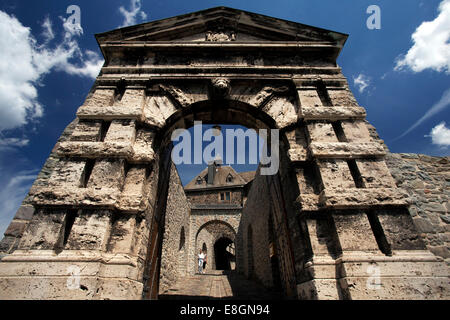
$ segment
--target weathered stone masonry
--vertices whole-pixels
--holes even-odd
[[[449,299],[449,271],[443,259],[448,254],[446,234],[448,202],[448,173],[444,163],[428,165],[406,158],[394,160],[406,171],[421,169],[410,175],[386,164],[386,148],[365,120],[366,112],[355,100],[336,60],[348,35],[238,10],[220,7],[103,33],[96,36],[105,59],[105,64],[85,102],[78,110],[76,120],[67,128],[55,147],[7,232],[0,248],[8,253],[0,260],[0,299],[128,299],[157,298],[159,290],[176,280],[175,268],[161,267],[164,256],[174,257],[173,244],[179,244],[188,210],[170,160],[170,136],[174,129],[191,127],[194,122],[240,124],[252,129],[280,129],[280,167],[277,176],[256,176],[236,231],[237,269],[268,286],[275,286],[292,299]],[[381,286],[375,289],[367,285],[374,267],[379,269]],[[80,271],[80,288],[67,287],[75,267]],[[410,188],[408,177],[424,180],[424,188]],[[192,253],[192,229],[184,231]],[[408,211],[408,195],[413,195],[412,216]],[[438,182],[441,168],[447,184]],[[420,236],[416,224],[424,234],[424,241]]]
[[[445,259],[448,265],[450,256],[449,250],[450,246],[450,161],[449,157],[432,157],[424,155],[410,154],[388,154],[387,159],[387,163],[394,178],[398,186],[406,190],[410,196],[411,206],[409,211],[417,228],[425,242],[428,249],[436,255]]]

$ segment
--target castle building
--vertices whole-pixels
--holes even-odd
[[[235,248],[237,228],[251,183],[255,174],[255,171],[237,173],[231,166],[222,166],[220,161],[212,161],[205,170],[185,186],[185,193],[191,205],[191,226],[196,226],[201,224],[195,243],[195,253],[202,249],[208,251],[209,264],[207,264],[207,270],[235,270],[236,256]],[[210,217],[207,222],[205,222],[205,217]]]

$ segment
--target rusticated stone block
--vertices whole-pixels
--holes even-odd
[[[408,195],[401,190],[396,188],[388,189],[389,188],[360,189],[362,188],[328,189],[325,188],[320,195],[319,202],[321,206],[338,209],[367,208],[373,206],[391,205],[394,206],[404,206],[408,205]]]
[[[24,231],[27,224],[27,222],[25,222],[13,220],[8,227],[4,234],[6,236],[21,237]]]
[[[315,122],[307,124],[308,131],[311,142],[338,142],[338,140],[331,123]]]
[[[378,245],[367,216],[364,212],[358,211],[354,211],[352,212],[335,212],[332,214],[341,247],[343,251],[375,251],[379,250]]]
[[[21,220],[31,220],[35,211],[34,207],[25,205],[22,205],[17,211],[15,216],[14,219]]]
[[[160,101],[159,102],[157,97],[155,97],[151,96],[146,99],[144,107],[143,115],[145,123],[149,125],[154,126],[160,128],[164,126],[166,120],[163,115],[161,111],[159,106],[161,102]],[[175,112],[176,110],[173,106],[172,111]],[[169,100],[168,103],[172,103]]]
[[[152,162],[155,157],[155,153],[153,149],[153,142],[155,134],[154,132],[143,130],[139,130],[136,137],[136,140],[133,147],[134,152],[133,159],[134,162]]]
[[[125,108],[122,106],[108,106],[104,107],[88,106],[81,106],[77,112],[77,117],[81,119],[100,119],[105,120],[126,119],[130,119],[141,120],[143,116],[142,108],[133,109],[131,108]]]
[[[104,107],[112,105],[114,101],[115,91],[114,89],[103,89],[99,88],[89,95],[85,102],[83,106],[89,106]]]
[[[136,133],[135,125],[135,121],[125,120],[116,120],[112,121],[105,138],[104,142],[120,143],[132,145],[134,141]]]
[[[151,125],[158,126],[162,126],[169,117],[177,111],[176,106],[172,103],[168,97],[160,95],[161,96],[155,95],[146,100],[144,111],[144,115],[147,123]]]
[[[333,257],[337,257],[341,252],[341,250],[338,239],[335,226],[332,220],[329,216],[325,215],[319,215],[314,218],[308,218],[306,224],[307,222],[308,233],[310,237],[311,247],[312,251],[314,255],[325,255]]]
[[[144,89],[136,88],[126,88],[126,89],[120,101],[117,101],[113,104],[116,106],[121,106],[128,109],[128,108],[132,110],[142,110],[144,105],[145,97],[145,91]]]
[[[40,209],[33,217],[31,221],[28,224],[23,235],[20,243],[18,249],[27,250],[52,250],[60,246],[63,240],[64,223],[67,211],[63,209],[57,209],[53,210],[47,209]]]
[[[316,89],[311,89],[309,90],[299,90],[297,91],[299,96],[301,108],[306,107],[322,107],[322,103]]]
[[[101,125],[102,125],[101,121],[79,121],[72,134],[70,138],[71,141],[89,141],[94,142],[99,140],[100,136]]]
[[[381,144],[377,143],[358,143],[336,142],[312,142],[309,147],[312,155],[318,158],[336,158],[347,159],[363,157],[380,157],[385,156],[386,152]]]
[[[134,251],[134,233],[136,225],[136,217],[132,215],[124,215],[126,216],[119,217],[115,219],[112,225],[110,236],[108,244],[108,252],[117,253],[124,253],[129,254]]]
[[[297,107],[295,102],[292,97],[276,97],[271,100],[263,107],[263,111],[264,111],[274,119],[277,125],[277,127],[281,129],[296,123],[298,118],[297,115]]]
[[[326,190],[332,190],[338,188],[344,189],[351,188],[355,188],[355,183],[352,176],[348,166],[347,162],[343,160],[318,160],[318,165],[323,184]]]
[[[84,210],[76,216],[65,246],[65,249],[70,250],[102,250],[106,249],[107,240],[108,240],[110,232],[110,220],[112,215],[110,211],[106,210],[92,210],[94,211]]]
[[[357,159],[356,163],[365,187],[368,188],[395,188],[396,186],[394,181],[388,169],[384,160],[370,159]]]
[[[340,106],[328,107],[314,107],[302,106],[299,113],[299,117],[305,120],[313,120],[334,121],[338,120],[359,119],[364,119],[366,116],[366,112],[364,108],[358,107],[344,107]]]
[[[41,206],[47,206],[51,205],[58,206],[95,206],[113,208],[115,207],[120,196],[120,190],[116,185],[112,188],[103,187],[97,188],[40,188],[36,193],[33,199],[33,204]]]
[[[307,161],[307,140],[304,133],[303,128],[296,128],[295,130],[291,130],[285,133],[289,143],[289,147],[288,154],[290,161]]]
[[[127,142],[126,143],[122,142],[64,142],[59,145],[57,152],[59,156],[68,156],[88,158],[99,158],[103,157],[114,158],[121,158],[132,159],[133,155],[133,145]]]
[[[328,94],[332,102],[333,107],[334,106],[355,107],[359,106],[351,91],[349,90],[328,90]]]
[[[105,159],[96,161],[95,165],[92,171],[89,181],[87,185],[88,188],[104,188],[121,189],[123,185],[125,173],[125,161],[117,159]]]
[[[121,210],[128,211],[136,211],[140,209],[143,204],[144,189],[146,180],[146,168],[143,166],[136,166],[130,168],[127,173],[119,204]]]
[[[367,127],[366,123],[363,121],[342,121],[341,124],[343,131],[348,142],[370,142],[371,140],[370,134]]]
[[[68,187],[79,187],[81,182],[81,178],[85,168],[85,161],[79,160],[64,160],[60,159],[57,163],[50,177],[49,182],[49,186]]]

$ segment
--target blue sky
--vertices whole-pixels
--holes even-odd
[[[347,0],[336,1],[280,0],[216,1],[212,0],[168,1],[111,0],[107,1],[31,1],[3,0],[0,4],[0,73],[2,80],[0,84],[0,182],[3,187],[0,191],[0,234],[6,228],[64,128],[73,120],[76,110],[83,102],[103,61],[93,35],[122,26],[151,21],[222,5],[254,12],[349,34],[349,38],[338,60],[360,105],[367,109],[368,119],[376,128],[392,152],[408,152],[442,156],[450,154],[450,77],[450,0],[387,0],[383,1]],[[366,25],[368,7],[375,4],[381,8],[381,30],[369,30]],[[70,5],[78,5],[81,10],[81,30],[70,29],[63,23],[70,15],[65,12]]]

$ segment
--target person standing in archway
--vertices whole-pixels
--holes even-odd
[[[207,253],[208,252],[204,251],[204,255],[203,266],[203,273],[205,273],[207,262]]]
[[[203,273],[203,267],[205,256],[202,250],[199,251],[198,260],[198,273],[201,274]]]

